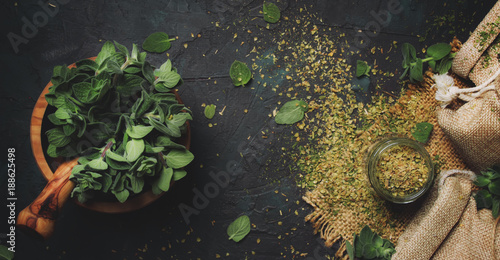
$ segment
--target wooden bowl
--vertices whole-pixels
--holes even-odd
[[[18,218],[18,224],[22,229],[34,231],[46,239],[53,231],[38,231],[40,225],[48,225],[53,229],[53,223],[48,224],[44,222],[51,220],[54,222],[60,209],[69,196],[74,187],[74,183],[68,179],[73,166],[77,164],[77,157],[66,161],[61,158],[51,158],[47,156],[45,152],[47,143],[46,138],[42,133],[43,123],[50,123],[47,118],[46,112],[48,104],[45,97],[53,83],[49,82],[39,97],[34,108],[31,119],[30,134],[32,149],[37,164],[43,176],[47,179],[48,183],[37,199],[25,209],[31,212],[30,214],[20,214]],[[94,211],[106,213],[123,213],[133,211],[145,207],[162,196],[164,192],[158,195],[153,194],[150,189],[139,194],[130,197],[123,203],[111,201],[106,201],[90,200],[84,203],[81,203],[74,199],[75,203],[83,207]],[[191,134],[189,122],[187,122],[186,133],[180,138],[180,142],[189,150],[191,141]],[[182,104],[182,100],[175,90],[176,99]],[[73,68],[77,66],[73,64],[68,68]],[[39,216],[47,220],[40,221]],[[95,60],[96,56],[89,59]],[[49,189],[56,191],[48,192]],[[36,213],[34,217],[32,213]]]

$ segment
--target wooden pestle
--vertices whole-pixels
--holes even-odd
[[[17,219],[17,227],[41,238],[46,239],[50,237],[54,230],[55,222],[62,207],[69,197],[71,192],[75,186],[75,183],[69,180],[73,168],[78,162],[78,158],[73,159],[73,160],[62,163],[39,195],[31,204],[20,212]]]

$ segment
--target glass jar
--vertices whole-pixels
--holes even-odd
[[[418,199],[428,191],[432,185],[434,180],[434,169],[432,161],[429,154],[421,144],[414,140],[402,137],[390,137],[381,140],[372,145],[367,154],[365,166],[369,182],[376,194],[388,201],[399,204],[404,204],[412,202]]]

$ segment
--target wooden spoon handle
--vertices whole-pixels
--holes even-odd
[[[21,229],[45,239],[51,236],[53,232],[55,223],[60,210],[69,197],[71,192],[75,186],[75,183],[69,180],[72,169],[78,162],[78,157],[70,161],[67,161],[61,164],[40,194],[31,204],[19,213],[17,220],[17,226]]]

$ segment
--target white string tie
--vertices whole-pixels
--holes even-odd
[[[432,88],[436,87],[436,92],[435,96],[436,100],[440,102],[442,108],[444,108],[451,103],[454,99],[459,98],[467,102],[471,101],[480,96],[484,93],[491,90],[496,89],[494,84],[489,85],[500,75],[500,69],[495,74],[482,84],[473,88],[459,88],[454,85],[454,80],[448,73],[444,74],[435,74],[433,77],[435,83]]]

